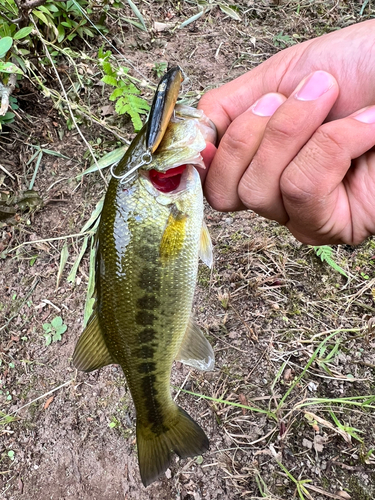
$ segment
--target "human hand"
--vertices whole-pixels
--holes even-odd
[[[375,206],[373,202],[375,183],[375,152],[371,149],[375,144],[375,106],[362,114],[356,111],[375,103],[375,88],[372,83],[375,77],[375,21],[368,21],[285,50],[250,72],[203,97],[199,106],[216,123],[221,141],[205,180],[205,191],[207,199],[214,208],[227,211],[249,208],[267,217],[286,225],[296,237],[306,244],[343,243],[356,244],[375,231]],[[212,147],[204,153],[208,164],[213,154]],[[287,101],[281,94],[261,95],[277,91],[289,97]]]

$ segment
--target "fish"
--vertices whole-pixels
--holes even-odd
[[[112,171],[112,177],[108,186],[98,229],[95,270],[96,300],[92,316],[77,343],[73,356],[73,364],[79,370],[88,372],[113,363],[121,366],[135,406],[136,416],[136,436],[140,474],[143,485],[147,486],[160,477],[169,466],[174,453],[183,458],[200,455],[209,449],[209,441],[204,431],[172,398],[170,388],[171,369],[175,359],[202,370],[214,370],[214,354],[211,346],[192,316],[193,297],[196,284],[199,256],[211,268],[213,259],[212,242],[203,218],[203,194],[197,167],[204,167],[201,153],[208,139],[214,142],[216,134],[215,126],[200,110],[175,104],[183,75],[180,67],[173,67],[162,79],[156,91],[148,121],[134,139],[121,161]]]

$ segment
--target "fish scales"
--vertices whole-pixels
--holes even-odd
[[[153,203],[153,198],[140,182],[128,189],[114,179],[109,186],[107,207],[117,207],[113,216],[113,209],[104,209],[98,235],[98,267],[100,274],[97,299],[100,316],[99,321],[104,331],[109,351],[124,370],[137,410],[137,418],[150,415],[148,407],[151,393],[165,405],[171,400],[169,387],[170,371],[164,368],[171,366],[178,352],[190,316],[197,271],[198,251],[203,212],[202,207],[203,199],[197,182],[196,193],[189,193],[188,199],[179,201],[178,206],[181,211],[195,216],[188,217],[185,226],[184,247],[168,266],[162,264],[160,256],[160,244],[170,212],[170,207]],[[191,178],[198,174],[191,168]]]
[[[153,107],[149,121],[138,134],[118,166],[113,170],[104,203],[98,231],[96,265],[96,301],[93,313],[77,344],[73,357],[73,363],[79,370],[90,371],[112,363],[118,363],[122,368],[135,405],[138,457],[142,482],[146,486],[159,477],[169,466],[173,451],[183,458],[204,453],[210,444],[204,432],[183,409],[177,406],[170,394],[170,375],[174,358],[199,369],[213,370],[214,357],[211,346],[191,317],[191,312],[198,265],[198,254],[207,265],[212,265],[211,241],[203,219],[203,196],[199,175],[193,165],[204,166],[200,152],[205,148],[205,139],[214,141],[215,131],[208,119],[199,111],[185,107],[176,109],[171,118],[181,78],[180,68],[173,68],[163,79],[154,97],[163,104]]]

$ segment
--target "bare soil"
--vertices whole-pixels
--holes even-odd
[[[194,310],[198,322],[206,331],[216,353],[216,371],[203,374],[176,363],[170,383],[180,405],[201,425],[210,438],[210,449],[203,457],[175,461],[163,479],[144,489],[139,476],[136,451],[134,407],[120,367],[112,365],[89,374],[77,373],[70,363],[74,347],[80,334],[89,272],[89,256],[86,252],[73,285],[65,279],[82,246],[80,231],[106,188],[99,173],[76,179],[90,163],[87,149],[76,129],[68,130],[64,116],[34,87],[23,82],[18,92],[21,119],[0,136],[0,162],[12,176],[0,172],[0,191],[19,194],[28,188],[36,163],[28,163],[37,145],[64,154],[67,158],[44,154],[33,186],[45,203],[31,212],[18,212],[11,221],[0,222],[0,498],[6,500],[78,499],[83,500],[239,499],[346,498],[368,500],[375,498],[375,389],[374,278],[375,242],[373,238],[358,247],[334,247],[333,259],[349,274],[349,280],[318,259],[313,248],[299,244],[285,229],[250,212],[223,214],[206,207],[206,218],[216,251],[213,271],[200,267]],[[371,5],[361,13],[362,4],[355,2],[237,2],[239,21],[228,16],[213,2],[201,18],[181,29],[171,27],[199,12],[195,2],[137,2],[149,29],[145,33],[121,19],[108,19],[109,39],[134,66],[133,75],[139,77],[138,71],[154,84],[158,81],[153,69],[156,62],[179,63],[191,79],[183,94],[196,103],[200,94],[245,72],[286,46],[374,16]],[[109,94],[98,83],[101,77],[97,68],[75,60],[87,85],[81,96],[99,116]],[[118,138],[79,114],[81,130],[99,156],[119,146]],[[46,346],[43,326],[59,315],[68,327],[61,340]],[[132,137],[130,124],[115,116],[107,116],[102,123],[117,126],[124,138]],[[61,250],[67,241],[69,253],[68,263],[57,287]],[[310,364],[313,353],[329,335],[333,335]],[[155,30],[154,21],[170,25],[163,31]],[[128,6],[121,8],[122,15],[135,18]],[[94,39],[91,57],[103,41]],[[68,87],[67,71],[59,74]],[[151,99],[152,93],[145,88],[144,95]]]

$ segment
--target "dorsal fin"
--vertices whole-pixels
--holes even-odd
[[[105,343],[104,339],[96,313],[94,312],[87,326],[81,335],[77,343],[73,356],[73,365],[79,370],[89,372],[115,362],[109,352]]]
[[[213,350],[210,344],[203,334],[199,327],[192,318],[190,318],[186,332],[184,336],[180,350],[175,359],[185,364],[203,371],[210,371],[214,369],[214,355]]]

